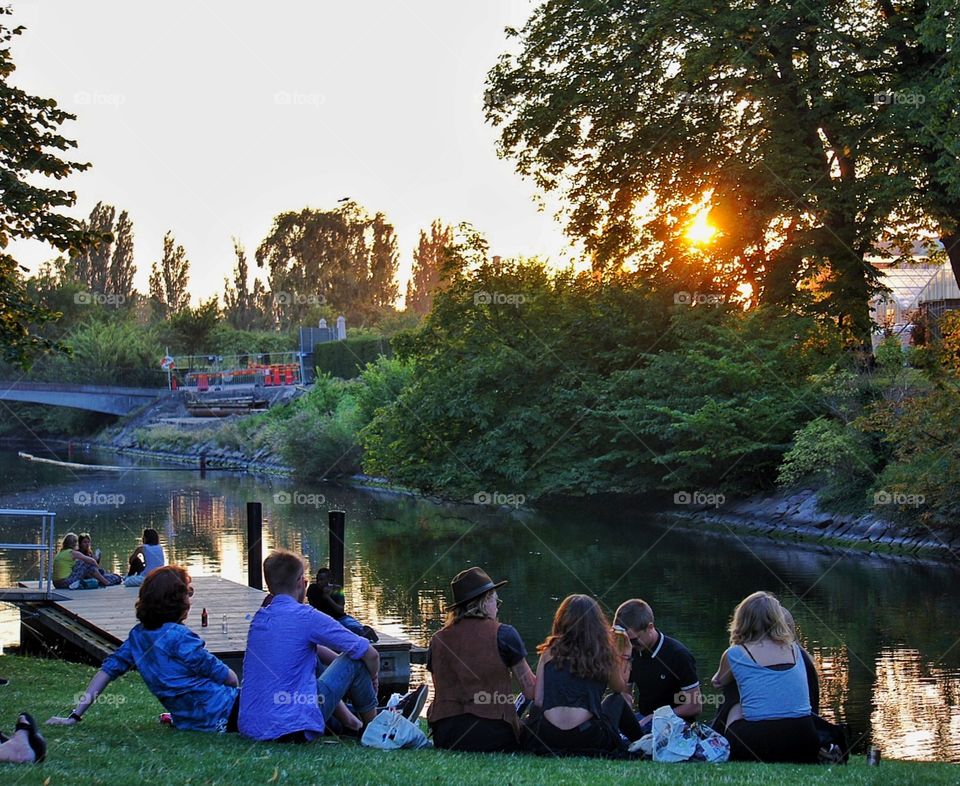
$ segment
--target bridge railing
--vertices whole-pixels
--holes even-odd
[[[0,516],[6,517],[29,518],[40,518],[41,522],[40,531],[40,543],[0,543],[0,550],[23,551],[40,551],[40,571],[38,579],[38,589],[42,589],[46,580],[46,594],[51,595],[53,588],[53,563],[56,551],[55,532],[55,512],[40,510],[0,509]]]

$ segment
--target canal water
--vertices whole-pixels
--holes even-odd
[[[214,574],[245,582],[245,502],[263,502],[265,552],[278,545],[304,554],[312,571],[327,562],[327,509],[347,511],[347,610],[363,621],[424,646],[440,626],[452,575],[470,565],[481,565],[497,580],[503,579],[501,620],[517,626],[531,654],[547,633],[558,601],[571,592],[594,594],[610,614],[625,598],[642,597],[653,605],[658,627],[683,641],[694,652],[705,691],[727,641],[726,626],[735,603],[758,588],[775,592],[796,617],[804,645],[817,661],[822,677],[822,712],[828,718],[849,723],[857,736],[880,747],[885,758],[960,761],[960,626],[957,622],[958,567],[840,553],[692,529],[635,503],[619,507],[586,503],[531,511],[444,504],[408,496],[260,476],[211,472],[202,479],[197,471],[74,449],[72,461],[130,465],[124,471],[74,470],[19,460],[17,449],[66,458],[66,447],[0,446],[0,507],[45,508],[57,512],[57,533],[89,532],[106,565],[120,573],[145,526],[158,529],[169,562],[184,566],[194,575]],[[0,587],[37,574],[36,555],[0,550]],[[20,634],[16,610],[0,604],[0,646],[15,647]],[[35,522],[0,519],[0,542],[28,540]]]

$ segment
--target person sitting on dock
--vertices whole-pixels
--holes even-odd
[[[158,568],[165,564],[165,555],[159,540],[159,534],[156,529],[148,528],[143,530],[142,544],[136,547],[129,557],[129,564],[128,575],[124,581],[125,586],[140,586],[145,578]]]
[[[241,734],[252,739],[288,742],[306,742],[323,735],[327,722],[348,695],[359,716],[348,727],[356,730],[376,717],[380,656],[368,640],[356,635],[304,602],[307,583],[303,559],[289,551],[279,550],[271,553],[263,563],[264,575],[273,601],[257,611],[250,625],[244,661],[244,681],[240,698],[239,727]],[[340,653],[317,679],[318,645]]]
[[[433,675],[435,699],[427,715],[435,745],[439,748],[477,752],[514,751],[520,747],[522,731],[513,696],[512,677],[516,677],[523,695],[528,700],[534,699],[535,677],[526,659],[527,653],[521,637],[513,626],[497,622],[499,603],[498,590],[506,581],[495,583],[484,570],[474,566],[457,574],[451,583],[454,601],[446,610],[448,615],[445,626],[432,637],[427,656],[427,668]]]
[[[66,534],[63,539],[61,549],[54,558],[53,567],[53,583],[55,588],[62,589],[78,589],[82,580],[90,578],[94,579],[102,586],[108,586],[119,583],[119,576],[115,581],[100,572],[99,566],[95,558],[87,555],[78,550],[79,541],[77,535],[71,532]]]
[[[99,568],[100,573],[108,579],[112,585],[121,583],[122,577],[117,574],[110,573],[101,566],[101,558],[102,554],[99,548],[94,550],[92,546],[92,540],[89,533],[80,533],[78,536],[78,546],[77,550],[89,557],[92,557],[96,562]]]
[[[636,691],[635,711],[642,733],[650,733],[652,725],[652,714],[658,707],[670,705],[678,716],[692,723],[702,711],[702,701],[694,656],[681,642],[666,635],[655,627],[653,611],[649,604],[639,599],[631,599],[621,604],[615,612],[614,630],[624,632],[629,638],[633,648],[629,681]]]
[[[139,624],[133,628],[125,642],[105,660],[88,685],[78,704],[67,717],[52,717],[46,723],[53,725],[75,725],[111,681],[132,669],[138,670],[148,688],[170,714],[174,728],[198,731],[233,732],[237,731],[238,699],[238,679],[236,673],[205,648],[204,641],[184,623],[191,609],[193,592],[190,577],[182,567],[169,566],[156,569],[143,581],[135,609]]]
[[[369,640],[374,643],[378,641],[379,637],[371,626],[360,623],[355,617],[345,613],[345,602],[342,587],[331,582],[331,572],[328,567],[318,569],[315,583],[308,585],[306,597],[311,606],[331,617],[352,632]]]

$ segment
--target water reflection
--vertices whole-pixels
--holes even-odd
[[[245,505],[249,499],[263,502],[264,553],[279,545],[305,554],[310,572],[327,563],[326,509],[339,508],[348,512],[345,590],[348,611],[378,628],[425,645],[441,624],[451,576],[472,564],[482,565],[497,579],[507,579],[501,618],[517,627],[531,652],[545,636],[558,601],[571,591],[594,593],[610,613],[625,597],[642,596],[652,603],[659,628],[682,639],[697,657],[700,677],[706,684],[727,642],[726,626],[735,603],[754,589],[774,590],[794,613],[804,643],[821,667],[821,710],[829,718],[850,723],[856,735],[879,744],[885,757],[960,760],[960,693],[960,647],[954,648],[957,570],[951,567],[899,563],[686,530],[641,510],[613,510],[587,505],[509,514],[470,506],[439,505],[415,498],[318,485],[309,489],[288,480],[211,473],[204,479],[189,471],[78,474],[17,461],[15,456],[0,454],[0,505],[12,507],[47,507],[58,512],[58,533],[89,531],[107,566],[120,572],[145,526],[159,530],[170,562],[184,565],[194,574],[216,574],[245,583]],[[0,552],[0,586],[37,573],[36,557],[23,552]],[[79,507],[73,500],[78,491],[124,494],[124,505]],[[0,644],[15,644],[20,631],[8,608],[0,614]],[[282,491],[325,496],[323,506],[284,504]],[[0,521],[0,541],[22,539],[25,529]]]

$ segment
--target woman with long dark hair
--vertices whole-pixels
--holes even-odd
[[[201,731],[237,731],[238,687],[237,675],[206,649],[203,640],[184,624],[191,608],[193,592],[190,577],[182,567],[159,567],[146,577],[140,589],[136,609],[139,624],[132,629],[126,641],[106,659],[87,687],[75,709],[66,717],[53,717],[46,722],[55,725],[75,725],[110,682],[131,669],[139,671],[148,688],[171,715],[172,723],[176,728]]]
[[[554,617],[551,633],[538,648],[541,656],[537,671],[534,705],[528,724],[527,747],[537,753],[612,756],[624,753],[625,746],[617,729],[623,707],[623,694],[627,691],[625,666],[630,657],[625,645],[617,640],[609,622],[597,602],[588,596],[576,594],[564,599]],[[608,687],[613,693],[606,699],[601,699]]]

